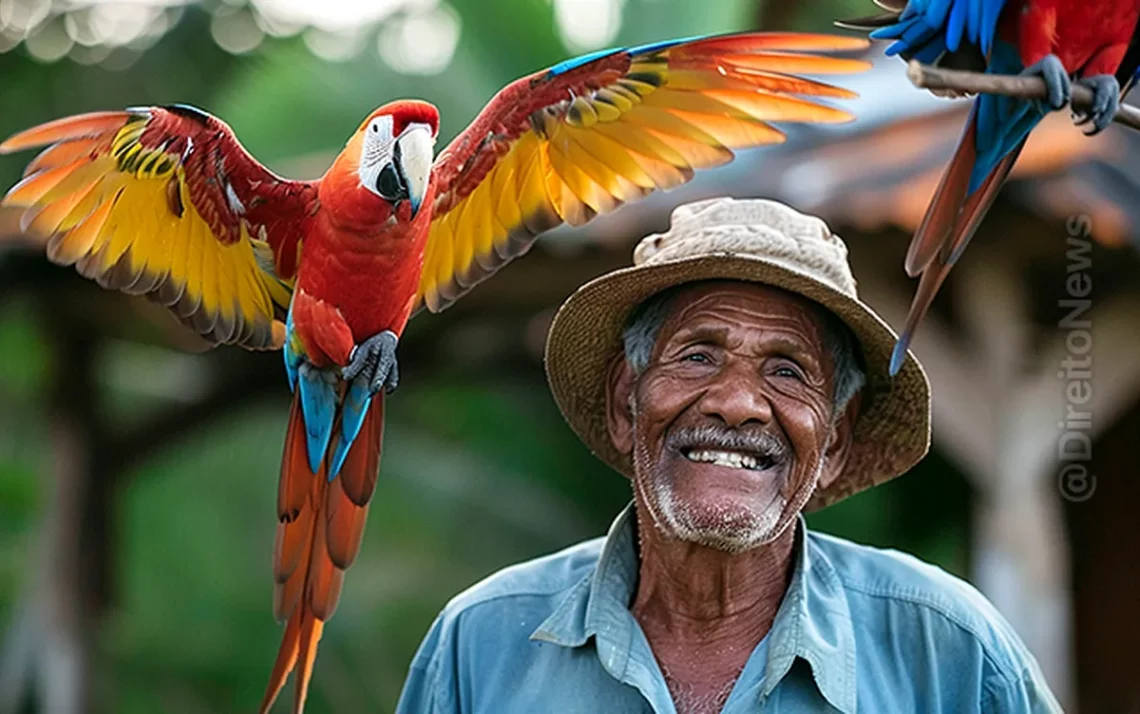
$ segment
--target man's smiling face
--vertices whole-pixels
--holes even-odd
[[[639,499],[668,536],[732,552],[754,547],[777,537],[795,517],[816,486],[825,465],[825,455],[832,438],[832,363],[823,341],[823,324],[811,302],[781,290],[754,284],[722,282],[685,287],[672,298],[646,369],[635,377],[627,366],[617,378],[616,391],[628,399],[629,428],[613,431],[632,453],[635,486]]]

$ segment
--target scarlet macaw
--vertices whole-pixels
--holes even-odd
[[[696,170],[727,163],[737,149],[778,142],[785,136],[767,122],[841,122],[851,115],[802,96],[852,98],[850,91],[792,74],[848,73],[867,69],[867,63],[815,53],[864,48],[863,39],[819,35],[746,33],[671,41],[592,53],[522,78],[504,87],[432,163],[438,128],[437,109],[422,101],[396,101],[374,111],[358,128],[321,180],[296,182],[274,175],[246,152],[222,120],[184,105],[92,113],[57,120],[22,132],[0,144],[0,154],[47,145],[2,203],[23,209],[21,228],[47,237],[47,256],[108,288],[150,297],[169,307],[180,320],[214,343],[257,349],[282,347],[293,399],[280,471],[274,563],[274,614],[287,625],[261,709],[267,711],[296,666],[294,712],[302,710],[322,628],[336,608],[344,573],[356,556],[379,469],[384,395],[397,385],[396,345],[407,322],[421,307],[437,313],[531,246],[537,235],[564,222],[575,226],[652,192],[686,183]]]
[[[911,277],[922,276],[890,365],[892,376],[900,369],[913,334],[945,278],[970,241],[1009,174],[1030,134],[1049,110],[1059,110],[1069,102],[1073,80],[1092,88],[1096,99],[1092,110],[1076,118],[1079,125],[1091,124],[1089,136],[1103,131],[1110,123],[1140,64],[1140,47],[1135,39],[1140,17],[1140,0],[908,0],[876,0],[887,12],[877,17],[840,23],[846,26],[873,29],[870,38],[894,40],[886,53],[924,62],[997,74],[1041,75],[1049,91],[1044,103],[984,93],[975,100],[961,140],[909,248],[904,267]]]

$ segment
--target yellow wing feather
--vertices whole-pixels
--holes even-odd
[[[864,49],[867,42],[856,38],[790,33],[761,33],[713,38],[612,55],[525,78],[503,89],[472,125],[445,150],[435,168],[442,176],[417,302],[436,313],[508,262],[526,252],[537,235],[559,224],[579,225],[657,190],[667,190],[691,180],[695,171],[731,162],[737,149],[783,142],[786,135],[768,122],[832,123],[851,120],[851,114],[819,102],[814,98],[854,98],[855,92],[793,74],[848,74],[869,68],[867,61],[812,53]],[[545,91],[549,99],[530,110],[531,95]],[[520,106],[526,107],[525,122],[519,122]]]
[[[486,265],[492,253],[496,222],[492,217],[492,209],[493,205],[490,198],[491,182],[483,182],[473,193],[473,200],[467,202],[467,210],[470,214],[468,223],[472,226],[472,233],[470,242],[472,246],[473,260],[481,266]]]
[[[272,254],[265,242],[251,240],[246,223],[240,224],[240,241],[220,241],[193,203],[183,157],[142,143],[146,115],[119,112],[68,118],[27,131],[0,145],[0,153],[53,142],[26,167],[25,178],[8,192],[1,205],[24,209],[20,226],[28,233],[45,238],[48,258],[62,265],[75,265],[78,272],[105,287],[133,294],[145,294],[171,308],[178,317],[215,343],[237,343],[250,348],[280,347],[281,330],[275,323],[289,303],[290,286],[269,272],[257,258],[255,247]]]

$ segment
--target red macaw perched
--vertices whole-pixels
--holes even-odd
[[[274,613],[287,625],[261,710],[265,713],[296,666],[294,712],[302,710],[322,628],[336,607],[344,573],[357,555],[380,460],[384,394],[397,386],[396,344],[409,318],[422,306],[436,313],[529,248],[537,235],[563,222],[578,225],[652,192],[685,183],[699,169],[727,163],[735,150],[781,141],[784,135],[767,122],[838,122],[852,118],[845,112],[793,94],[850,99],[852,92],[794,75],[862,71],[867,63],[810,53],[864,48],[865,40],[817,35],[748,33],[673,41],[594,53],[517,80],[500,91],[470,125],[433,161],[438,112],[425,102],[401,101],[381,107],[363,122],[321,180],[290,181],[272,174],[245,151],[225,123],[199,110],[180,105],[88,114],[54,121],[18,134],[0,145],[2,153],[47,145],[3,202],[24,209],[22,228],[47,236],[47,256],[110,288],[155,299],[212,342],[261,349],[282,346],[293,399],[280,474],[274,565]]]
[[[909,275],[922,277],[890,366],[892,375],[902,366],[910,339],[945,278],[972,238],[1009,174],[1029,135],[1050,109],[1057,110],[1069,103],[1072,80],[1088,85],[1096,95],[1093,110],[1078,117],[1078,124],[1091,124],[1090,135],[1103,131],[1111,122],[1124,93],[1130,89],[1140,60],[1140,48],[1135,39],[1140,18],[1140,0],[908,0],[875,0],[889,12],[878,17],[841,23],[870,30],[872,39],[895,39],[886,52],[925,62],[1001,74],[1028,74],[1043,77],[1049,92],[1045,103],[989,94],[977,97],[961,140],[907,253],[905,268]]]

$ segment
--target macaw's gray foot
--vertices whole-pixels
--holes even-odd
[[[385,330],[355,347],[350,357],[349,365],[345,366],[342,373],[345,380],[352,381],[358,377],[363,378],[369,386],[370,391],[374,394],[383,389],[390,395],[398,386],[399,374],[396,353],[398,339],[394,332]]]
[[[1045,81],[1048,93],[1045,103],[1048,108],[1055,111],[1061,109],[1071,101],[1071,80],[1062,63],[1056,55],[1050,54],[1021,72],[1022,76],[1041,76]]]
[[[1074,122],[1080,127],[1091,123],[1092,129],[1084,131],[1086,135],[1091,136],[1098,134],[1110,125],[1120,105],[1120,93],[1121,89],[1118,80],[1112,75],[1099,75],[1080,79],[1076,83],[1084,85],[1093,90],[1094,100],[1090,110],[1073,111]]]

